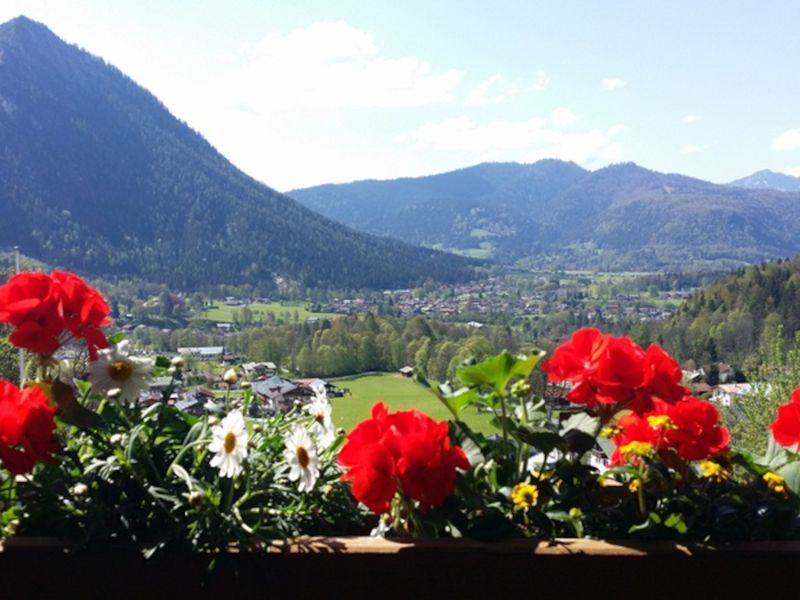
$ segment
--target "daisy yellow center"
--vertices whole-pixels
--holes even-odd
[[[302,446],[298,446],[296,449],[296,455],[299,463],[302,468],[306,468],[309,465],[310,461],[309,455],[306,449]]]
[[[133,369],[130,363],[122,360],[118,360],[111,363],[109,367],[109,375],[113,381],[126,381],[130,379]]]
[[[236,435],[230,431],[225,434],[223,445],[224,451],[228,454],[232,453],[235,450],[237,441]]]

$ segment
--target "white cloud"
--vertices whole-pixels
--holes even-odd
[[[792,168],[787,168],[785,171],[786,174],[796,177],[800,177],[800,166]]]
[[[800,149],[800,128],[795,128],[793,129],[788,129],[774,138],[771,143],[771,149],[774,151],[788,151]]]
[[[680,120],[681,125],[682,124],[692,124],[697,122],[701,120],[701,119],[698,115],[689,115],[683,116]]]
[[[466,105],[476,106],[501,103],[515,96],[518,92],[518,86],[505,80],[501,75],[496,74],[486,79],[470,90],[465,101]]]
[[[693,154],[697,153],[702,152],[710,148],[712,146],[709,144],[689,144],[681,147],[681,153],[686,154]]]
[[[558,126],[568,126],[574,123],[576,118],[573,112],[564,107],[559,107],[552,111],[551,116],[551,121]]]
[[[536,71],[536,78],[532,86],[532,90],[539,92],[546,90],[549,86],[551,80],[547,73],[543,70],[540,69]]]
[[[627,82],[621,79],[617,78],[604,78],[601,82],[601,86],[608,91],[614,91],[621,88],[626,86]]]
[[[453,69],[439,73],[433,72],[430,64],[414,56],[392,58],[383,56],[375,43],[375,34],[354,27],[342,21],[330,22],[324,21],[287,33],[275,32],[269,34],[249,50],[242,65],[231,69],[215,86],[218,93],[233,95],[228,103],[249,107],[256,112],[312,110],[333,110],[351,107],[410,107],[452,101],[455,88],[462,82],[464,72]]]
[[[517,155],[521,153],[525,162],[533,162],[542,158],[556,158],[584,163],[595,160],[619,160],[624,152],[623,144],[611,140],[625,128],[621,124],[605,130],[596,129],[580,132],[566,132],[548,125],[547,120],[542,118],[534,118],[524,121],[497,120],[485,123],[478,123],[467,117],[458,117],[420,127],[411,134],[411,138],[420,146],[447,151],[460,151],[476,154],[487,160],[505,151],[513,150]]]

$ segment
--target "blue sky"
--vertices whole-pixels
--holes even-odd
[[[800,1],[687,1],[653,2],[631,1],[420,1],[386,2],[282,1],[58,0],[1,1],[0,22],[22,13],[47,24],[55,33],[114,64],[158,96],[176,116],[193,126],[243,171],[279,190],[330,182],[423,175],[451,170],[486,161],[530,162],[547,157],[569,159],[593,170],[612,162],[633,161],[648,168],[724,182],[767,168],[800,176],[800,34]]]

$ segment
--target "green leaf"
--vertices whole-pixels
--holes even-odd
[[[472,387],[489,387],[499,396],[504,396],[508,383],[513,379],[527,378],[544,353],[543,351],[535,352],[529,356],[515,356],[504,350],[499,354],[489,358],[477,364],[460,367],[456,373],[458,379],[466,385]]]
[[[688,528],[682,516],[678,513],[671,513],[664,522],[664,525],[669,528],[671,528],[681,534],[687,534]]]
[[[124,338],[124,332],[121,331],[107,337],[109,344],[115,345],[120,343]]]
[[[661,524],[662,520],[658,514],[652,512],[648,514],[647,519],[642,523],[634,525],[629,528],[628,533],[633,533],[637,532],[644,531],[651,529]]]
[[[597,436],[600,429],[600,422],[599,418],[591,416],[582,412],[573,415],[563,422],[560,430],[562,435],[571,430],[581,431],[589,435],[593,438]]]
[[[157,356],[154,363],[155,367],[164,369],[168,369],[171,365],[171,360],[163,356]]]
[[[455,416],[458,419],[462,410],[478,397],[477,389],[465,387],[449,394],[443,391],[444,387],[440,385],[440,393],[437,394],[442,401]]]
[[[757,462],[762,465],[774,470],[779,468],[789,462],[790,456],[785,448],[779,445],[774,439],[771,433],[768,436],[768,443],[766,453],[763,457],[759,458]]]
[[[787,487],[795,494],[800,494],[800,462],[796,461],[785,465],[777,470],[777,473],[785,479]]]
[[[586,432],[576,429],[569,429],[563,436],[566,442],[567,448],[570,452],[577,454],[579,458],[594,447],[596,442],[596,438]]]
[[[555,449],[564,447],[565,441],[561,436],[553,432],[545,430],[534,430],[532,427],[522,426],[517,428],[514,432],[517,438],[521,441],[535,448],[544,454],[548,454]]]

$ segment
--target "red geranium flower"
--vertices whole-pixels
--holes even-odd
[[[410,498],[419,501],[422,510],[439,505],[454,491],[457,468],[466,469],[470,466],[462,449],[451,445],[446,421],[438,423],[417,410],[401,411],[390,414],[382,402],[373,406],[371,418],[359,423],[347,437],[347,442],[338,455],[338,462],[349,469],[341,478],[352,481],[353,496],[376,513],[388,512],[393,497],[398,490]]]
[[[720,413],[710,402],[686,395],[682,400],[669,407],[667,413],[674,427],[667,432],[667,438],[680,457],[686,460],[703,460],[728,449],[729,433],[727,429],[719,424]]]
[[[792,393],[790,402],[777,408],[777,415],[776,419],[769,427],[776,442],[782,446],[791,448],[800,444],[800,388],[796,388]]]
[[[610,459],[611,465],[618,465],[630,462],[637,464],[641,456],[650,452],[660,450],[659,442],[663,442],[663,437],[658,429],[651,426],[646,418],[635,413],[628,413],[618,419],[614,428],[616,432],[611,439],[616,447]]]
[[[52,454],[59,450],[54,438],[55,424],[54,417],[55,409],[49,405],[47,396],[42,389],[36,386],[21,390],[8,381],[0,380],[0,459],[7,470],[14,474],[30,473],[36,461],[53,462]]]
[[[0,322],[7,322],[16,328],[9,337],[9,341],[17,347],[24,348],[36,353],[47,354],[54,352],[60,345],[60,335],[64,326],[59,302],[60,297],[58,288],[50,277],[42,273],[20,273],[10,278],[0,289]]]
[[[646,352],[629,338],[606,335],[593,327],[577,330],[570,339],[555,350],[551,359],[544,363],[543,368],[551,382],[566,381],[573,383],[573,388],[565,395],[569,401],[593,408],[603,405],[614,406],[618,409],[628,408],[640,414],[653,410],[655,399],[670,403],[678,402],[688,391],[681,384],[681,369],[677,362],[657,345],[651,345]]]
[[[75,338],[86,340],[90,358],[94,360],[98,348],[104,348],[108,347],[108,342],[100,328],[111,324],[109,317],[110,310],[108,305],[100,293],[86,284],[83,280],[71,273],[56,271],[52,273],[53,280],[59,285],[61,294],[61,306],[65,326]]]
[[[109,343],[100,328],[109,324],[109,307],[98,291],[92,288],[76,276],[70,273],[56,271],[50,276],[43,273],[21,273],[14,276],[0,288],[0,322],[6,322],[15,327],[8,340],[13,344],[39,354],[52,354],[70,337],[86,340],[91,359],[95,357],[97,348],[105,348]]]
[[[643,365],[644,369],[644,380],[642,386],[636,390],[634,401],[630,405],[631,409],[643,414],[654,409],[654,400],[660,400],[669,404],[675,404],[688,394],[688,389],[681,384],[682,372],[680,365],[658,345],[652,344],[645,354]]]

